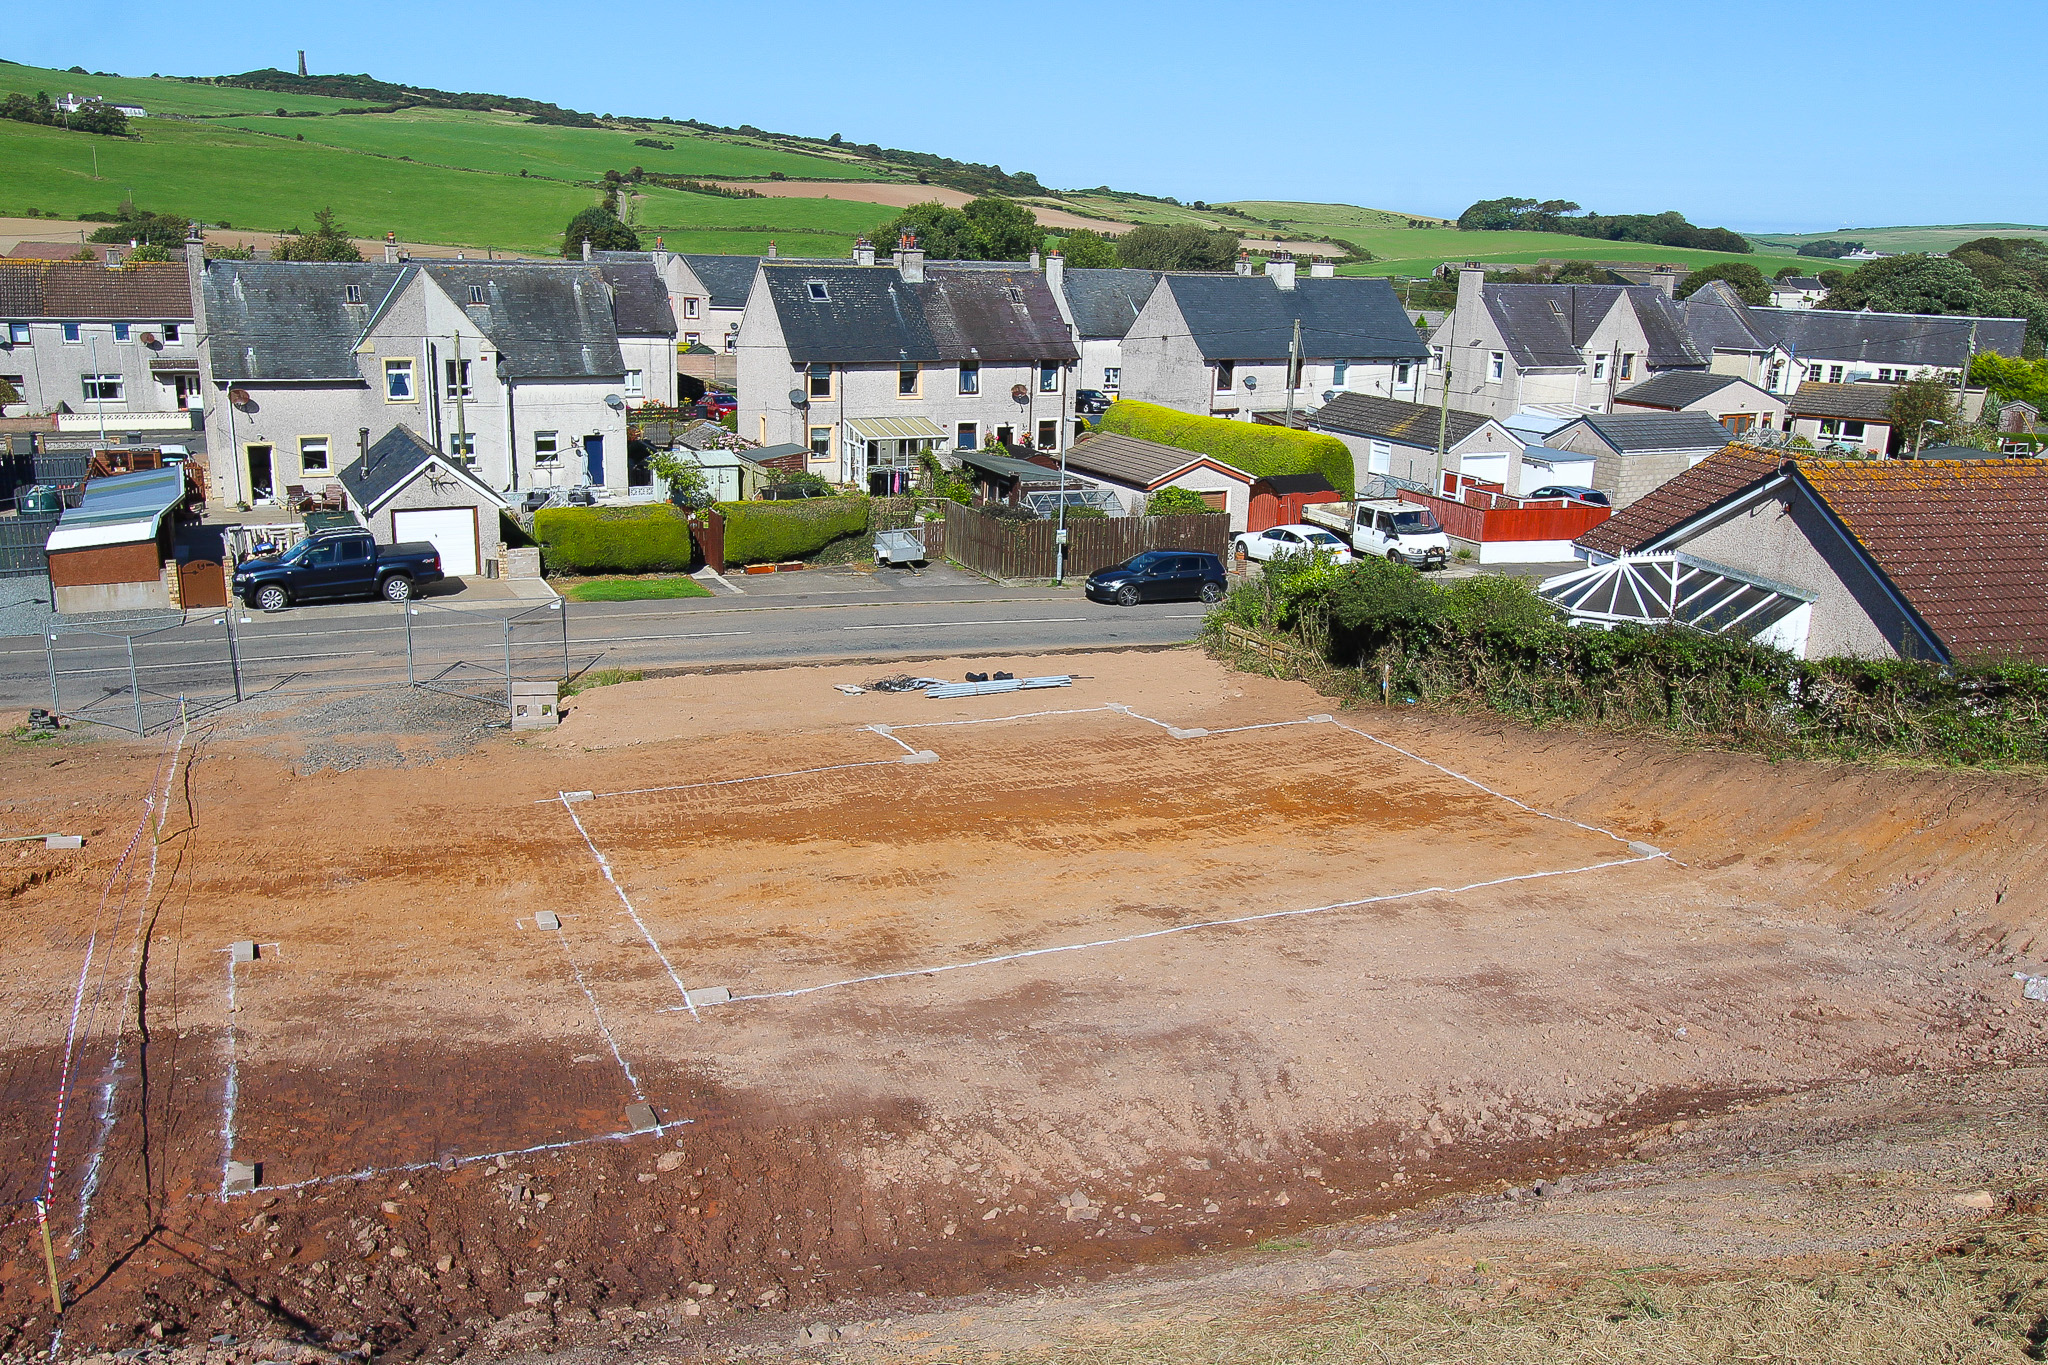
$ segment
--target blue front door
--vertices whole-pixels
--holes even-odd
[[[590,484],[597,485],[604,483],[603,462],[603,438],[600,434],[587,435],[584,441],[586,459],[587,477]]]

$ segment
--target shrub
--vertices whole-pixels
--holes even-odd
[[[556,572],[591,573],[639,573],[687,570],[695,560],[695,546],[684,513],[666,503],[614,508],[544,508],[535,514],[533,536],[541,545],[546,568]]]
[[[1112,404],[1100,421],[1102,430],[1151,441],[1211,457],[1259,477],[1319,473],[1345,498],[1353,496],[1354,470],[1352,452],[1334,436],[1185,413],[1157,405],[1125,400]]]
[[[1214,507],[1197,491],[1185,488],[1168,486],[1153,494],[1147,502],[1146,514],[1152,516],[1221,513],[1223,509]]]
[[[728,563],[746,564],[788,561],[814,554],[836,540],[867,531],[869,516],[867,496],[843,496],[768,502],[721,503],[717,509],[726,517],[724,554]]]

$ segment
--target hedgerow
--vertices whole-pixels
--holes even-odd
[[[1853,757],[1886,755],[1969,765],[2048,765],[2048,668],[2012,660],[1945,665],[1922,661],[1840,658],[1806,660],[1748,641],[1672,627],[1623,627],[1607,631],[1571,626],[1525,582],[1494,574],[1438,585],[1409,568],[1374,559],[1345,566],[1281,559],[1258,580],[1237,589],[1207,624],[1212,642],[1223,643],[1225,622],[1290,635],[1330,665],[1325,684],[1364,699],[1479,707],[1533,722],[1566,721],[1627,728],[1647,727],[1779,755]]]
[[[1350,498],[1354,488],[1354,466],[1351,451],[1334,436],[1186,413],[1153,404],[1124,400],[1111,404],[1095,425],[1104,431],[1155,442],[1213,458],[1260,477],[1315,473],[1323,476],[1343,497]]]
[[[717,504],[725,519],[724,557],[728,563],[741,564],[779,562],[799,559],[816,553],[837,539],[866,532],[869,525],[869,499],[863,495],[835,497]]]
[[[667,503],[613,508],[545,508],[535,514],[533,536],[542,548],[544,566],[548,572],[585,573],[638,573],[687,570],[694,561],[696,552],[685,514]]]

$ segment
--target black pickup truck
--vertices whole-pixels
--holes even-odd
[[[248,559],[235,567],[232,590],[248,606],[269,611],[282,609],[299,602],[381,596],[393,602],[404,602],[415,596],[418,587],[443,579],[439,551],[430,543],[420,541],[380,547],[366,530],[348,528],[316,532],[280,555]]]

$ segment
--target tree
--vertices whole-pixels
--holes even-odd
[[[1148,225],[1137,227],[1117,240],[1119,260],[1127,268],[1170,270],[1220,271],[1231,269],[1239,251],[1240,239],[1228,230],[1206,230],[1191,224],[1168,226]]]
[[[1146,515],[1155,516],[1219,513],[1222,509],[1212,507],[1200,493],[1194,490],[1170,485],[1152,494],[1146,505]]]
[[[1862,249],[1863,244],[1859,241],[1844,241],[1829,239],[1823,239],[1799,245],[1796,254],[1801,256],[1837,259]]]
[[[168,246],[181,244],[186,238],[189,227],[188,221],[182,215],[145,212],[124,209],[118,221],[96,230],[88,239],[94,243],[117,244],[135,241],[142,244]]]
[[[1973,357],[1969,374],[1970,384],[1987,388],[1998,402],[2007,402],[2017,400],[2029,402],[2041,411],[2048,412],[2048,360],[2011,358],[1981,351]]]
[[[217,245],[208,244],[204,247],[203,254],[206,259],[237,260],[254,260],[254,253],[251,247],[227,244]]]
[[[980,259],[981,244],[973,223],[964,212],[935,201],[911,205],[896,218],[877,231],[874,239],[886,247],[892,246],[906,233],[914,237],[930,260],[967,260]]]
[[[592,250],[640,250],[640,242],[636,233],[608,208],[601,206],[592,206],[581,211],[571,219],[566,229],[562,255],[566,258],[581,257],[586,240]]]
[[[1786,266],[1779,269],[1774,276],[1774,280],[1783,280],[1800,276],[1800,267]]]
[[[980,249],[980,260],[1020,260],[1042,249],[1045,233],[1039,226],[1031,209],[1013,200],[995,196],[984,196],[971,201],[963,211],[971,223]]]
[[[1089,229],[1077,229],[1068,234],[1057,242],[1068,266],[1076,268],[1116,268],[1120,263],[1116,240]]]
[[[717,500],[702,466],[694,456],[680,456],[671,450],[655,454],[649,461],[650,470],[667,484],[670,500],[678,506],[692,510],[712,505]]]
[[[1861,310],[1924,314],[1984,314],[1991,301],[1982,283],[1966,265],[1952,260],[1916,254],[1895,256],[1871,262],[1841,279],[1821,303],[1822,309]]]
[[[316,229],[311,233],[295,233],[281,236],[272,249],[271,258],[278,261],[359,262],[363,259],[344,226],[337,223],[330,208],[323,208],[315,213]]]
[[[132,251],[126,258],[126,264],[159,263],[170,263],[173,259],[167,247],[153,244],[144,244]]]
[[[1770,301],[1770,286],[1756,266],[1747,262],[1721,262],[1694,270],[1681,282],[1676,291],[1676,298],[1687,298],[1708,283],[1717,280],[1728,282],[1745,304],[1756,306],[1767,305]]]
[[[23,401],[20,392],[4,377],[0,377],[0,409]]]
[[[1949,429],[1959,425],[1959,411],[1954,392],[1946,380],[1931,376],[1908,381],[1894,389],[1887,411],[1895,447],[1908,447],[1917,453],[1932,427],[1940,427],[1934,434],[1937,440],[1946,436]]]
[[[1551,278],[1551,283],[1564,283],[1609,284],[1614,283],[1617,277],[1610,271],[1586,260],[1571,260],[1562,265]]]

